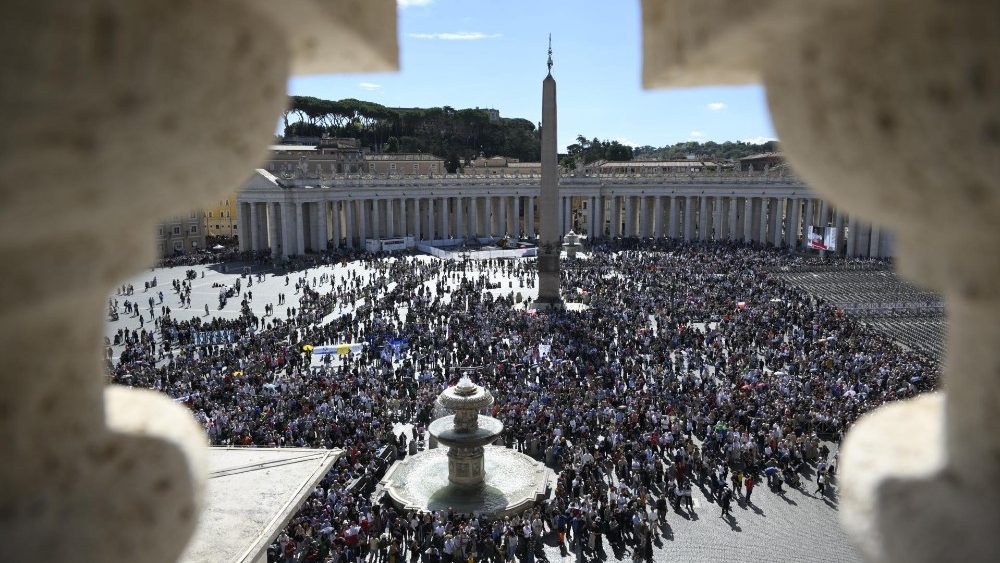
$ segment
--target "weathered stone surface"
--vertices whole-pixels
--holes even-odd
[[[7,440],[7,455],[0,471],[0,542],[5,546],[4,559],[19,561],[174,561],[194,530],[204,475],[204,435],[186,409],[148,391],[105,389],[101,363],[101,315],[108,290],[118,280],[150,263],[153,256],[153,228],[158,219],[184,212],[231,190],[264,158],[276,121],[286,103],[284,91],[291,64],[304,71],[383,68],[395,64],[395,4],[390,0],[356,2],[346,14],[321,1],[281,3],[290,15],[312,14],[303,44],[294,43],[285,31],[290,23],[259,3],[230,0],[170,2],[17,0],[7,3],[0,26],[0,120],[0,260],[4,265],[4,291],[0,293],[0,347],[5,353],[0,396],[0,426]],[[316,45],[308,40],[325,25],[335,32]],[[342,31],[353,22],[359,24],[361,37]],[[341,42],[368,45],[347,50]]]
[[[842,519],[869,559],[876,561],[1000,560],[1000,540],[995,532],[1000,516],[1000,314],[1000,255],[992,241],[1000,240],[1000,99],[1000,4],[983,0],[954,5],[936,2],[839,0],[812,2],[776,1],[739,6],[739,1],[700,2],[647,0],[644,4],[646,85],[663,86],[747,82],[760,75],[766,85],[773,119],[789,160],[808,184],[844,210],[895,229],[900,272],[946,295],[951,326],[943,396],[883,408],[869,415],[852,430],[844,447]]]

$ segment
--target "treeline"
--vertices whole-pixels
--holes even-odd
[[[635,147],[632,154],[635,159],[653,160],[660,159],[684,159],[690,154],[701,160],[734,160],[760,153],[780,151],[777,141],[771,141],[760,144],[727,141],[722,143],[710,141],[702,143],[694,141],[686,141],[658,148],[650,146]]]
[[[563,157],[561,163],[564,167],[572,169],[581,158],[585,165],[599,160],[618,161],[628,161],[633,159],[633,148],[618,141],[606,140],[601,140],[595,137],[591,141],[582,135],[578,135],[575,143],[567,147],[567,156]]]
[[[540,131],[531,120],[519,118],[502,118],[493,122],[484,109],[455,109],[448,106],[429,108],[391,108],[375,103],[355,99],[327,100],[305,96],[292,96],[289,109],[284,114],[284,136],[320,137],[325,135],[360,139],[361,144],[374,152],[422,152],[444,157],[449,170],[482,154],[486,156],[505,156],[528,162],[540,161]],[[650,146],[632,147],[613,140],[590,139],[578,134],[575,143],[568,146],[568,155],[562,155],[562,164],[571,167],[580,158],[587,164],[598,160],[623,161],[638,159],[685,159],[689,154],[704,160],[737,159],[754,154],[779,150],[776,141],[757,144],[742,142],[683,142],[658,148]]]
[[[445,157],[449,164],[460,161],[466,162],[482,153],[489,157],[499,155],[537,162],[540,158],[540,141],[539,132],[531,121],[519,118],[503,118],[492,122],[486,110],[474,109],[457,110],[448,106],[431,108],[391,108],[375,103],[352,99],[334,101],[302,96],[293,96],[288,110],[284,115],[284,135],[315,137],[324,136],[357,138],[374,152],[423,152]]]

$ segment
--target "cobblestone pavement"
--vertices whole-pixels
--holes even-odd
[[[802,491],[786,487],[786,495],[780,496],[768,490],[765,483],[754,489],[751,505],[733,503],[732,519],[721,519],[719,506],[706,500],[705,494],[697,489],[693,491],[695,507],[694,516],[686,517],[671,510],[667,517],[667,527],[661,530],[659,541],[654,541],[654,562],[731,562],[750,563],[792,562],[853,563],[863,561],[839,526],[836,493],[824,499],[814,494],[815,482],[802,480]],[[583,560],[632,561],[632,552],[612,549],[605,537],[603,554],[585,554]],[[550,537],[544,551],[549,562],[578,561],[576,554],[558,550],[554,536]]]

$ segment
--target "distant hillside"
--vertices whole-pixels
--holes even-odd
[[[532,121],[519,118],[502,118],[492,121],[486,109],[456,109],[450,107],[393,109],[375,103],[351,99],[335,101],[293,95],[290,108],[284,115],[286,136],[319,136],[326,134],[335,137],[352,137],[360,139],[362,144],[376,152],[418,152],[431,153],[444,157],[449,161],[460,159],[464,162],[483,153],[487,156],[501,155],[528,161],[538,161],[540,157],[540,141],[539,132]]]

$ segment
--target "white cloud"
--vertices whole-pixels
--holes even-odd
[[[704,133],[700,131],[694,130],[689,133],[689,137],[693,139],[697,139],[702,138],[704,137]]]
[[[382,85],[368,82],[362,82],[357,85],[362,89],[370,91],[378,90],[382,88]]]
[[[723,102],[713,102],[708,104],[707,105],[708,109],[715,111],[719,111],[723,110],[727,108],[727,104]]]
[[[397,0],[397,5],[399,8],[416,7],[424,7],[430,5],[435,0]]]
[[[777,141],[777,139],[770,137],[760,136],[745,139],[741,139],[742,142],[752,144],[763,144],[772,141]]]
[[[623,145],[634,147],[640,146],[640,144],[629,139],[624,137],[617,137],[613,139],[613,140],[618,142]]]
[[[490,39],[502,37],[501,33],[494,33],[490,34],[481,32],[466,32],[427,33],[411,33],[407,35],[411,38],[418,39],[443,40],[475,40]]]

